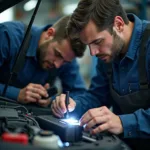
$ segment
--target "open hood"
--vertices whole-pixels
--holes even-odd
[[[13,6],[22,1],[25,1],[23,0],[0,0],[0,13]]]

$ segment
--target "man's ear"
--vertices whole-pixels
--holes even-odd
[[[124,30],[124,26],[125,24],[122,18],[123,17],[117,16],[116,16],[114,20],[114,26],[116,30],[116,31],[121,32]]]
[[[54,37],[56,32],[55,28],[51,27],[47,29],[46,34],[46,39],[53,38]]]

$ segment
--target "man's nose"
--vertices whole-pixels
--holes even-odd
[[[93,46],[89,46],[90,51],[90,55],[93,56],[97,55],[98,53],[99,55],[99,49],[97,47]]]

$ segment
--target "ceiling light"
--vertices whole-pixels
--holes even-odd
[[[70,4],[68,5],[63,8],[63,13],[66,15],[70,15],[68,14],[74,13],[72,12],[76,9],[77,5],[78,4]]]
[[[30,11],[36,7],[37,1],[38,0],[32,0],[28,1],[26,4],[25,2],[24,9],[26,11]]]

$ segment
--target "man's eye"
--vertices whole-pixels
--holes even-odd
[[[60,53],[57,51],[55,51],[55,56],[58,57],[62,57]]]
[[[104,40],[99,40],[94,43],[97,45],[102,44]]]
[[[95,44],[97,45],[101,42],[99,41],[95,42]]]

